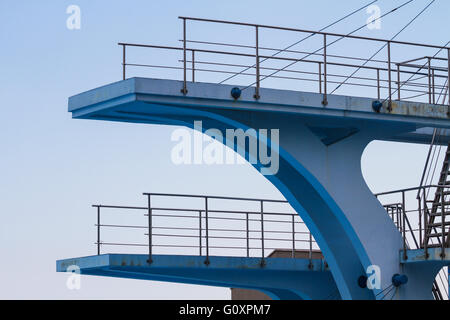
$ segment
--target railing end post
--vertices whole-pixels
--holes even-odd
[[[262,267],[263,269],[266,265],[266,262],[264,258],[262,258],[260,262],[261,269]]]
[[[148,206],[148,248],[148,259],[147,261],[150,265],[153,261],[152,259],[153,255],[153,251],[152,253],[153,248],[152,233],[153,229],[152,222],[153,224],[152,217],[151,197],[151,195],[149,194],[147,194]]]
[[[187,88],[187,68],[186,61],[187,57],[186,52],[186,40],[187,42],[186,35],[186,18],[182,18],[183,22],[183,86],[181,90],[182,95],[186,95],[188,91]]]

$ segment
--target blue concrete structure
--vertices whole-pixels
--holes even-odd
[[[428,252],[428,256],[427,258],[423,249],[413,250],[407,250],[407,260],[404,260],[402,253],[400,258],[403,266],[403,270],[414,278],[415,281],[406,285],[406,289],[413,291],[419,291],[429,287],[430,282],[434,280],[438,272],[445,266],[450,266],[450,248],[445,248],[445,258],[441,257],[441,248],[430,248]]]
[[[280,129],[279,152],[279,170],[273,175],[266,176],[281,192],[295,210],[300,214],[319,245],[328,264],[335,284],[342,299],[378,299],[381,291],[391,285],[392,276],[396,274],[407,274],[409,284],[399,287],[396,299],[431,299],[431,280],[437,271],[429,266],[433,262],[426,262],[422,264],[402,263],[399,253],[402,247],[402,237],[385,210],[366,185],[361,172],[361,156],[366,146],[373,140],[409,142],[429,142],[433,128],[450,129],[447,106],[421,103],[393,101],[391,111],[385,102],[378,113],[373,110],[373,99],[329,95],[327,107],[322,104],[323,98],[321,94],[270,89],[260,89],[260,99],[255,100],[252,90],[244,90],[239,98],[235,100],[230,93],[233,86],[202,83],[187,83],[187,95],[180,92],[182,82],[170,80],[131,78],[77,95],[69,99],[69,109],[74,118],[185,126],[192,128],[195,120],[203,121],[203,129],[216,128],[224,131],[228,128]],[[358,286],[358,279],[372,265],[380,266],[381,273],[381,289],[370,290]],[[109,255],[71,261],[87,263],[85,274],[100,274],[94,269],[90,270],[89,263],[115,266],[122,257]],[[192,275],[200,283],[253,288],[262,287],[255,282],[238,285],[239,280],[225,281],[218,276],[200,280]],[[286,287],[286,295],[280,293],[279,297],[295,295],[302,297],[317,298],[325,291],[320,289],[320,293]],[[184,271],[170,271],[166,268],[169,277],[180,277],[180,282],[194,283],[183,278]],[[123,265],[122,271],[115,269],[108,274],[103,270],[102,275],[123,276],[126,269]],[[143,279],[141,272],[132,270],[126,276]],[[450,134],[443,134],[440,144],[449,143]],[[230,278],[243,273],[242,269],[236,268],[230,274]],[[289,283],[290,274],[282,272],[279,276]],[[168,276],[161,273],[151,279],[165,280]],[[331,288],[330,280],[322,275],[321,281]],[[69,261],[57,263],[62,272]],[[429,270],[429,277],[423,277],[424,270]],[[258,163],[253,166],[259,168],[264,165]]]
[[[311,267],[308,259],[272,258],[268,259],[264,269],[260,265],[260,259],[256,258],[224,257],[210,257],[210,264],[206,267],[203,257],[195,256],[181,256],[159,255],[153,256],[154,262],[149,266],[147,262],[148,256],[144,255],[122,254],[106,254],[102,255],[63,260],[57,261],[57,272],[66,272],[68,267],[72,265],[79,266],[81,274],[159,281],[173,282],[190,284],[229,287],[236,287],[263,291],[273,299],[293,300],[339,298],[339,294],[330,272],[322,260],[313,260]]]

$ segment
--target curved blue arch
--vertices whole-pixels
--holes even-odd
[[[283,195],[290,204],[300,215],[315,238],[329,265],[342,299],[374,299],[377,292],[359,288],[356,283],[359,275],[365,274],[365,269],[371,262],[362,244],[353,228],[343,212],[321,183],[300,163],[288,152],[279,145],[280,169],[277,174],[266,177]],[[151,105],[152,113],[136,112],[134,116],[143,116],[147,123],[154,121],[158,123],[164,122],[168,124],[185,126],[195,130],[193,120],[203,120],[203,133],[209,128],[215,128],[220,129],[231,128],[247,130],[251,128],[242,123],[215,113],[194,109],[185,106],[181,107],[149,104],[145,103],[147,107]],[[259,164],[251,164],[257,169],[263,167]],[[245,153],[248,157],[248,149]]]

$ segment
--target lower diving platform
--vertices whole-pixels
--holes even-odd
[[[75,265],[82,275],[88,275],[135,279],[170,282],[189,284],[250,289],[262,291],[272,298],[293,300],[304,299],[341,299],[331,273],[323,259],[285,258],[279,258],[269,257],[263,261],[265,266],[261,266],[261,258],[248,257],[223,257],[213,256],[209,257],[208,264],[205,264],[205,257],[195,256],[167,255],[152,255],[152,264],[148,264],[148,255],[138,254],[104,254],[91,256],[61,260],[57,261],[57,272],[69,272]]]

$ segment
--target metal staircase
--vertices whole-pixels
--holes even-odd
[[[433,200],[427,200],[427,202],[432,203],[431,210],[429,210],[426,228],[424,238],[424,245],[430,248],[435,247],[448,247],[449,245],[450,207],[450,187],[442,187],[440,188],[436,188],[435,194]],[[449,143],[446,153],[439,180],[439,186],[446,186],[450,185],[450,145]]]
[[[425,221],[423,242],[421,245],[422,248],[445,247],[449,247],[449,231],[448,227],[450,224],[450,210],[448,206],[450,205],[449,197],[450,193],[450,188],[446,187],[439,188],[436,188],[433,200],[426,200],[426,203],[432,203],[431,210],[429,210],[426,204],[424,209]],[[439,186],[446,186],[450,185],[450,143],[447,148],[438,183]],[[436,280],[434,280],[432,288],[432,293],[435,300],[445,300]],[[426,199],[427,195],[424,191],[424,196]]]

